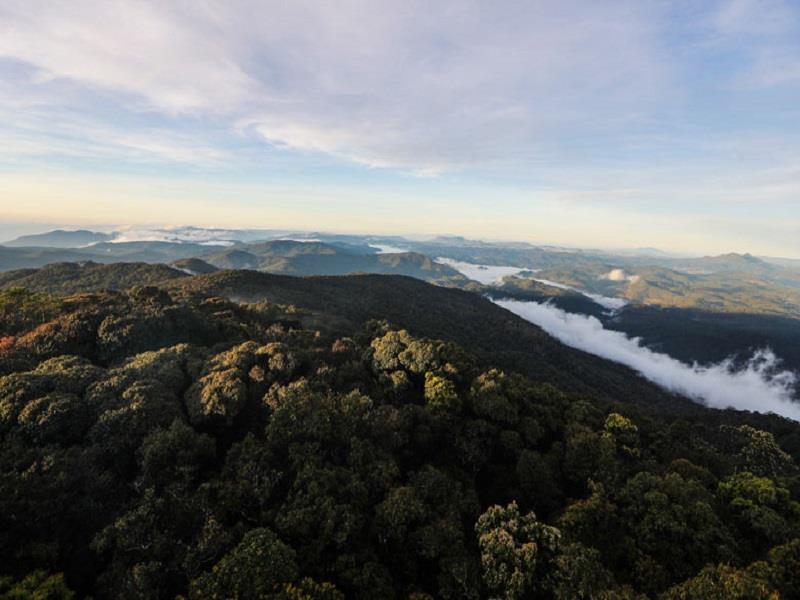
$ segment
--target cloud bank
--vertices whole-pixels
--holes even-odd
[[[567,345],[628,366],[659,385],[715,408],[733,408],[764,413],[774,413],[800,422],[800,403],[792,401],[797,378],[793,372],[779,370],[779,360],[770,350],[757,352],[744,369],[733,371],[729,361],[706,367],[685,364],[665,354],[654,352],[642,346],[638,339],[631,339],[622,333],[605,329],[599,320],[594,317],[568,313],[551,305],[513,300],[496,300],[497,304],[535,324]]]
[[[374,248],[378,251],[377,254],[389,254],[404,253],[410,250],[407,248],[385,244],[376,244],[372,243],[374,244],[369,244],[370,247]]]
[[[575,287],[545,279],[531,278],[535,281],[550,286],[579,293],[589,298],[596,303],[610,311],[615,311],[624,307],[629,302],[621,298],[609,297],[598,294],[585,291]]]
[[[504,277],[516,275],[523,271],[530,271],[530,269],[525,269],[507,266],[482,265],[459,261],[444,257],[438,257],[434,261],[452,267],[467,277],[484,285],[492,285],[499,284]]]
[[[641,278],[637,275],[628,275],[624,269],[616,268],[601,276],[600,279],[606,279],[610,281],[620,282],[624,281],[631,282],[636,282]]]
[[[145,227],[129,226],[111,231],[114,236],[110,243],[145,242],[194,243],[204,245],[232,245],[236,242],[247,242],[275,238],[287,233],[273,230],[254,230],[211,228],[205,228],[189,226],[167,227]],[[317,241],[304,239],[301,241]]]
[[[452,267],[467,277],[484,285],[496,285],[502,283],[503,278],[509,276],[515,276],[522,272],[535,272],[539,270],[506,266],[487,265],[465,262],[439,256],[435,261]],[[555,288],[577,292],[585,296],[609,311],[615,311],[620,309],[628,303],[625,299],[609,297],[589,292],[561,283],[539,278],[529,277],[529,279]]]

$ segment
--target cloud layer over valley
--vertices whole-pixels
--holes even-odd
[[[772,412],[800,422],[800,403],[792,401],[797,378],[794,373],[780,370],[778,358],[768,350],[758,352],[743,369],[734,371],[729,361],[709,366],[687,365],[665,354],[654,352],[622,333],[605,329],[600,321],[594,317],[568,313],[549,304],[512,300],[497,300],[497,304],[535,324],[567,345],[631,367],[648,379],[666,388],[716,408],[733,408],[767,413]]]

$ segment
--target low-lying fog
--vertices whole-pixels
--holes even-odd
[[[610,311],[615,311],[620,309],[628,303],[625,299],[604,296],[597,294],[584,291],[569,285],[559,283],[544,279],[532,278],[533,280],[546,285],[566,290],[574,291],[580,293],[594,301],[596,303]]]
[[[538,269],[526,269],[508,266],[482,265],[459,261],[442,257],[434,259],[440,263],[452,267],[471,279],[485,285],[501,284],[503,277],[517,275],[522,272],[534,272]],[[581,293],[608,310],[618,310],[627,304],[626,299],[607,297],[598,294],[590,293],[568,285],[544,279],[527,277],[532,280],[549,286]]]
[[[772,412],[800,422],[800,403],[792,401],[797,377],[793,372],[780,369],[780,361],[770,350],[763,350],[756,353],[743,369],[734,370],[730,359],[711,366],[689,365],[662,353],[655,352],[641,345],[639,338],[630,338],[623,333],[606,329],[596,317],[566,312],[548,303],[512,300],[495,300],[497,304],[535,324],[567,345],[625,365],[635,370],[648,379],[666,388],[716,408],[732,408],[762,412]],[[495,283],[504,276],[522,270],[511,267],[487,267],[454,261],[446,262],[468,277],[489,284]],[[606,308],[620,308],[610,303],[591,298]]]
[[[484,285],[493,285],[501,282],[504,277],[516,275],[523,271],[529,270],[515,267],[505,266],[482,265],[463,262],[447,258],[440,257],[435,259],[436,262],[449,266],[457,270],[467,277]]]

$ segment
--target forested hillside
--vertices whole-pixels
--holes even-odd
[[[220,272],[117,291],[90,292],[57,294],[11,287],[0,293],[0,518],[0,598],[226,598],[561,598],[794,598],[800,596],[800,425],[777,417],[707,409],[665,393],[626,369],[563,347],[536,328],[477,295],[400,277],[296,278],[244,272]]]

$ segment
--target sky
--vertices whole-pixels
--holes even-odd
[[[281,228],[389,234],[455,234],[484,239],[509,239],[583,247],[650,247],[698,253],[743,252],[800,258],[800,0],[668,0],[456,1],[378,0],[304,1],[0,0],[0,232],[61,226],[168,225]]]

